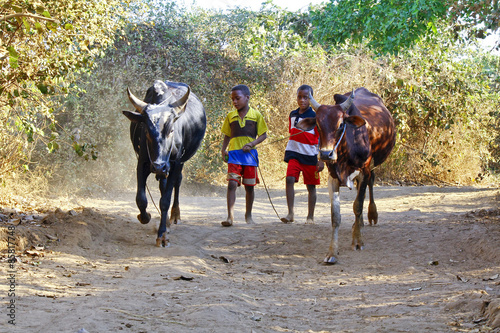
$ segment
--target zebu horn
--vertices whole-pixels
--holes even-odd
[[[340,106],[344,112],[347,112],[353,103],[354,97],[354,89],[353,89],[351,94],[347,100],[340,104]]]
[[[316,112],[321,105],[313,98],[313,97],[310,91],[309,93],[310,103],[312,107]]]
[[[187,91],[184,95],[184,96],[180,98],[180,99],[175,102],[169,105],[172,107],[175,108],[183,108],[183,106],[187,103],[190,93],[190,88],[191,87],[187,86]]]
[[[148,104],[139,99],[133,95],[129,88],[127,88],[127,91],[130,102],[131,102],[138,112],[142,113],[144,109]]]
[[[174,122],[183,114],[186,109],[185,107],[189,97],[190,93],[190,88],[191,87],[187,86],[187,91],[184,96],[175,102],[169,105],[173,108],[173,111],[175,115]]]

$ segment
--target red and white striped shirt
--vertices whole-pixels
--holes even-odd
[[[296,159],[301,163],[307,165],[316,165],[318,161],[317,154],[318,156],[318,145],[319,135],[316,127],[309,131],[304,131],[296,127],[300,120],[306,118],[312,118],[317,116],[310,106],[304,113],[300,114],[298,109],[291,112],[289,118],[289,129],[290,137],[286,147],[284,161],[287,162],[291,159]]]

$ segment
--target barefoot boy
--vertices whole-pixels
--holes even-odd
[[[318,143],[319,135],[316,129],[305,131],[300,130],[296,127],[299,121],[304,118],[314,118],[316,114],[309,105],[310,101],[309,94],[313,94],[312,88],[307,85],[301,85],[297,91],[297,101],[299,108],[291,112],[289,116],[289,132],[291,136],[286,147],[284,161],[288,163],[286,178],[286,192],[288,211],[288,215],[280,220],[285,223],[289,223],[294,221],[294,184],[298,182],[301,171],[308,191],[308,213],[306,223],[314,223],[314,212],[316,201],[316,185],[320,184],[319,172],[324,168],[324,163],[317,158],[318,152]]]
[[[252,209],[254,198],[254,186],[259,182],[257,172],[258,162],[258,154],[255,146],[263,141],[267,138],[267,126],[261,114],[249,106],[250,90],[246,85],[237,85],[231,89],[231,99],[236,110],[230,112],[226,117],[222,127],[222,131],[224,138],[221,150],[223,160],[228,162],[228,172],[227,205],[228,215],[226,220],[220,224],[227,227],[232,225],[234,221],[234,206],[236,198],[236,191],[237,187],[243,184],[245,188],[246,196],[246,204],[245,221],[250,224],[254,223],[252,216]]]

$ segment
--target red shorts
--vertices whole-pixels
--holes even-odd
[[[302,164],[295,159],[291,159],[288,163],[287,172],[286,177],[295,177],[295,182],[298,182],[301,171],[303,176],[304,184],[309,185],[320,185],[320,180],[319,173],[316,165],[308,165]]]
[[[237,182],[239,187],[242,184],[248,186],[254,186],[259,183],[258,175],[256,166],[245,166],[236,164],[228,163],[228,173],[227,180],[233,180]]]

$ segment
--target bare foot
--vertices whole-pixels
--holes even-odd
[[[284,223],[290,223],[294,222],[294,215],[292,214],[288,214],[286,217],[280,219]]]
[[[245,216],[245,220],[247,224],[255,224],[255,222],[253,220],[251,215],[249,216]]]
[[[227,219],[226,221],[222,221],[221,224],[221,225],[225,227],[229,227],[232,226],[233,222],[231,219]]]

